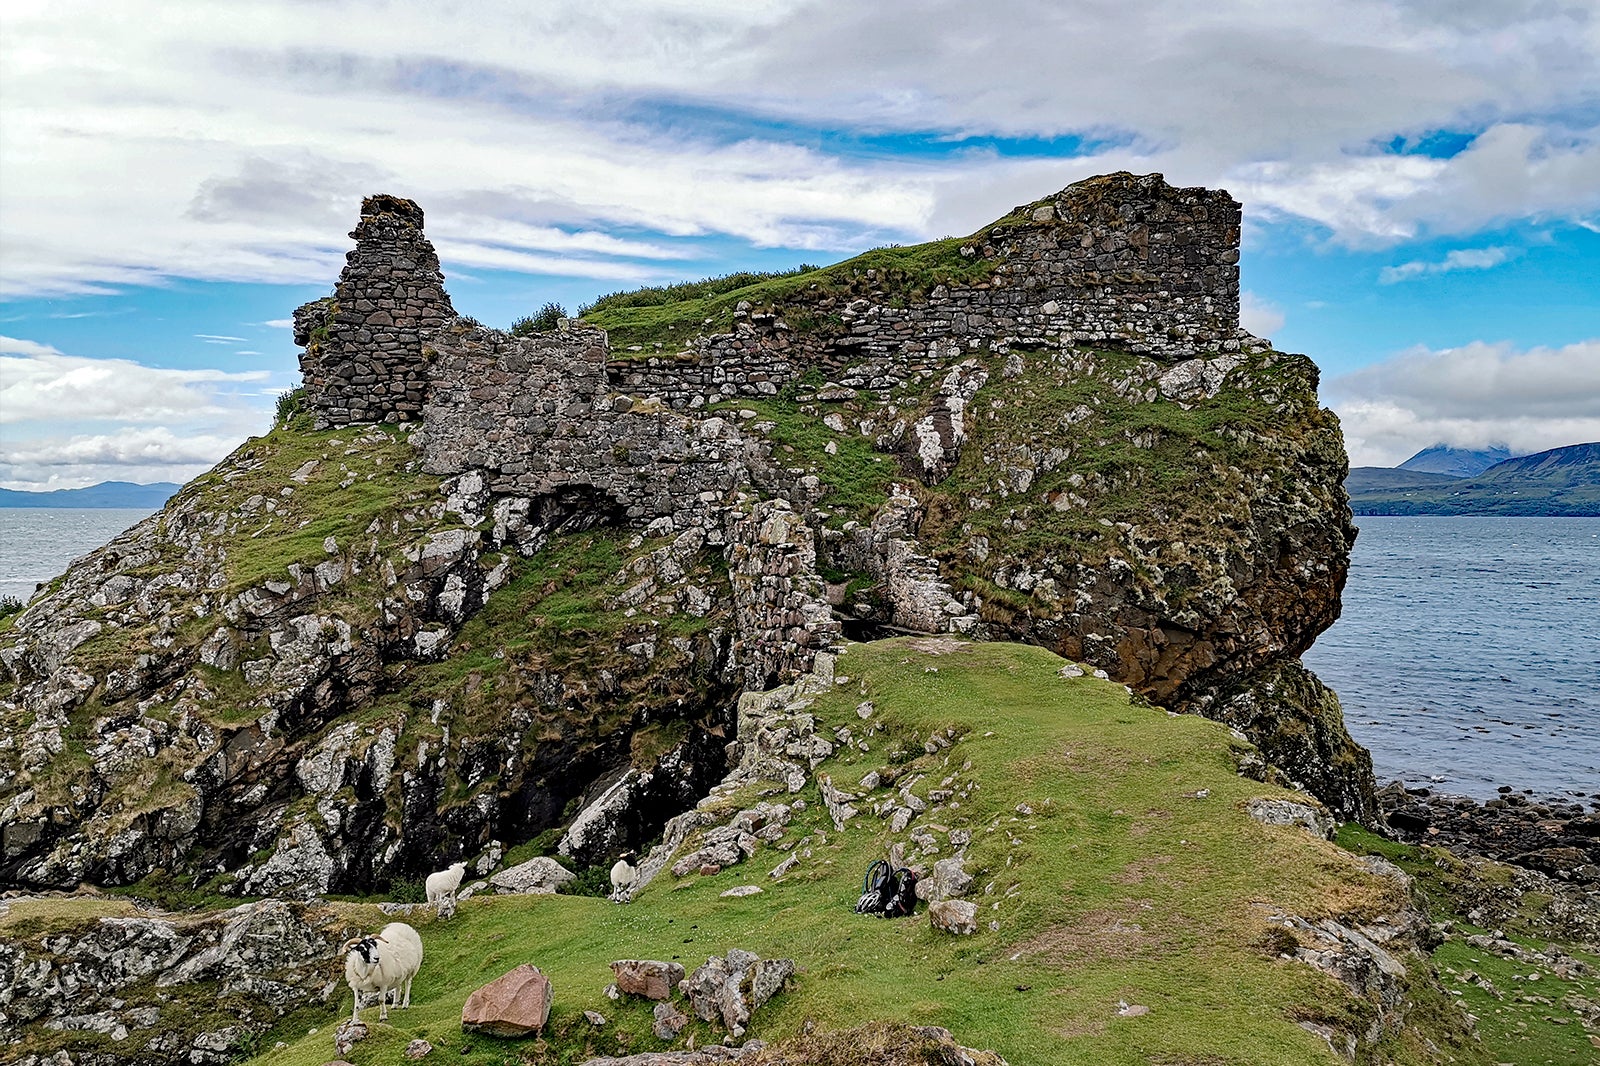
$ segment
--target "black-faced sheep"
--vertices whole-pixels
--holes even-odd
[[[430,874],[426,879],[425,884],[426,899],[428,903],[435,903],[445,895],[453,898],[463,878],[465,867],[464,862],[455,862],[444,870]]]
[[[354,996],[352,1020],[359,1020],[359,1010],[363,993],[377,992],[380,1004],[380,1020],[387,1020],[388,993],[395,992],[396,1007],[408,1007],[411,984],[421,965],[423,952],[421,939],[412,927],[404,923],[394,922],[387,925],[377,934],[355,938],[346,942],[345,976]],[[405,996],[401,1002],[402,988]]]

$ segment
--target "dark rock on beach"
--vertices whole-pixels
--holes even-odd
[[[1589,812],[1579,802],[1552,798],[1542,802],[1514,792],[1482,803],[1467,797],[1436,794],[1426,789],[1407,790],[1397,781],[1380,790],[1377,795],[1394,836],[1407,842],[1432,844],[1487,857],[1580,884],[1600,885],[1600,812]]]

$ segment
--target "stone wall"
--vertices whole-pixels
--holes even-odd
[[[673,517],[680,529],[692,523],[721,531],[719,510],[732,493],[750,484],[742,458],[746,442],[733,425],[719,418],[692,419],[662,409],[662,405],[613,395],[607,376],[604,332],[572,322],[561,330],[521,337],[459,322],[428,335],[433,377],[424,416],[424,469],[441,475],[483,470],[493,495],[538,498],[577,494],[604,497],[630,521],[641,525],[662,517]]]
[[[750,685],[764,686],[809,670],[814,655],[835,643],[840,635],[815,570],[814,535],[801,516],[780,501],[754,502],[749,462],[760,459],[761,445],[744,437],[733,423],[717,417],[691,418],[664,408],[658,400],[640,401],[613,393],[607,377],[604,333],[569,322],[556,331],[519,337],[458,322],[428,335],[436,375],[424,416],[424,466],[429,472],[443,474],[481,473],[488,493],[505,501],[528,501],[527,511],[544,513],[546,526],[560,524],[559,511],[600,511],[658,533],[701,529],[707,543],[723,546],[735,594],[737,633],[732,657]]]
[[[631,395],[656,397],[676,409],[703,407],[708,403],[740,396],[774,396],[783,385],[797,376],[796,368],[787,357],[788,328],[772,313],[741,311],[739,332],[698,338],[689,349],[677,355],[611,359],[607,371],[613,388]]]
[[[1169,186],[1161,176],[1121,173],[1084,180],[1040,201],[1019,207],[962,245],[962,256],[991,264],[982,281],[910,293],[865,270],[850,292],[802,292],[780,308],[739,305],[732,332],[696,337],[682,351],[603,359],[611,389],[638,398],[655,397],[674,409],[693,409],[734,397],[771,395],[813,367],[840,387],[886,391],[975,351],[1086,345],[1135,351],[1169,363],[1212,352],[1235,351],[1250,338],[1238,326],[1239,204],[1224,191]],[[321,426],[418,419],[431,387],[452,390],[476,384],[426,360],[421,338],[455,316],[431,245],[422,234],[422,210],[412,201],[376,195],[364,201],[354,249],[332,297],[303,306],[295,315],[297,342],[307,348],[300,361],[309,399]],[[791,329],[785,314],[827,324],[808,330]]]
[[[729,514],[727,557],[736,606],[735,660],[741,664],[747,688],[761,690],[810,672],[817,653],[827,651],[840,640],[841,626],[833,617],[816,564],[815,535],[803,517],[782,500],[767,500]]]
[[[294,341],[303,347],[300,363],[307,398],[319,428],[380,421],[410,421],[420,419],[430,374],[422,352],[421,336],[455,317],[435,250],[423,233],[423,210],[413,201],[381,194],[363,200],[360,221],[350,236],[357,241],[331,297],[303,305],[294,313]]]
[[[1168,186],[1159,174],[1140,176],[1122,173],[1081,181],[1044,200],[1018,208],[962,246],[961,255],[993,262],[986,280],[968,285],[937,285],[924,295],[899,292],[866,272],[858,281],[865,295],[825,292],[797,297],[780,309],[739,305],[734,332],[697,338],[682,352],[612,360],[609,371],[616,389],[658,397],[675,408],[696,408],[718,400],[775,394],[787,382],[814,367],[838,386],[887,392],[921,372],[935,372],[971,351],[1077,345],[1127,349],[1170,364],[1202,354],[1236,350],[1250,338],[1239,329],[1238,268],[1241,208],[1225,191]],[[830,326],[806,331],[792,330],[783,315],[797,313]]]

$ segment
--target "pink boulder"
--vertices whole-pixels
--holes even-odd
[[[549,979],[535,966],[524,964],[475,991],[468,997],[462,1011],[462,1027],[498,1037],[520,1037],[539,1032],[547,1022],[554,993]]]

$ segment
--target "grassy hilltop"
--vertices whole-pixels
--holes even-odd
[[[629,906],[578,896],[473,898],[448,923],[417,918],[428,955],[409,1012],[396,1012],[350,1055],[357,1066],[394,1061],[409,1039],[426,1037],[448,1061],[570,1063],[587,1056],[657,1049],[648,1002],[613,1004],[603,996],[611,959],[633,957],[679,960],[689,969],[734,947],[795,959],[802,969],[790,990],[756,1013],[751,1035],[782,1041],[808,1022],[830,1031],[884,1019],[946,1026],[963,1042],[1023,1063],[1308,1063],[1338,1059],[1301,1021],[1365,1030],[1376,1006],[1285,953],[1295,936],[1267,920],[1275,913],[1359,923],[1400,913],[1405,895],[1395,882],[1371,874],[1353,855],[1300,829],[1262,826],[1243,810],[1252,796],[1303,797],[1238,776],[1234,763],[1246,749],[1223,726],[1132,702],[1119,684],[1057,676],[1063,660],[1034,647],[901,638],[850,648],[838,661],[839,685],[812,706],[823,735],[840,726],[862,727],[856,705],[870,699],[884,728],[866,753],[846,748],[817,769],[848,789],[869,771],[927,774],[922,793],[948,776],[977,785],[966,801],[922,818],[973,832],[967,867],[977,870],[980,932],[964,939],[933,931],[924,915],[888,922],[851,913],[863,869],[885,851],[889,827],[868,813],[836,832],[813,785],[800,795],[810,803],[784,836],[811,855],[782,880],[766,876],[785,853],[771,848],[712,877],[662,875]],[[526,961],[550,974],[557,995],[546,1040],[518,1043],[462,1034],[459,1008],[473,988]],[[1461,1018],[1418,964],[1407,982],[1412,1026],[1384,1039],[1384,1061],[1428,1063],[1427,1039],[1473,1061]],[[268,1066],[316,1066],[329,1058],[331,1028],[349,1009],[348,997],[316,1018],[297,1017],[270,1036],[289,1045],[258,1056]],[[951,730],[959,737],[949,749],[926,755],[921,738]],[[725,799],[730,810],[749,805],[775,785]],[[723,899],[723,890],[759,883],[762,895]],[[721,1036],[698,1021],[689,1031],[701,1046]],[[611,1019],[596,1032],[582,1016],[587,1008]],[[387,919],[374,909],[362,917],[374,928]]]

